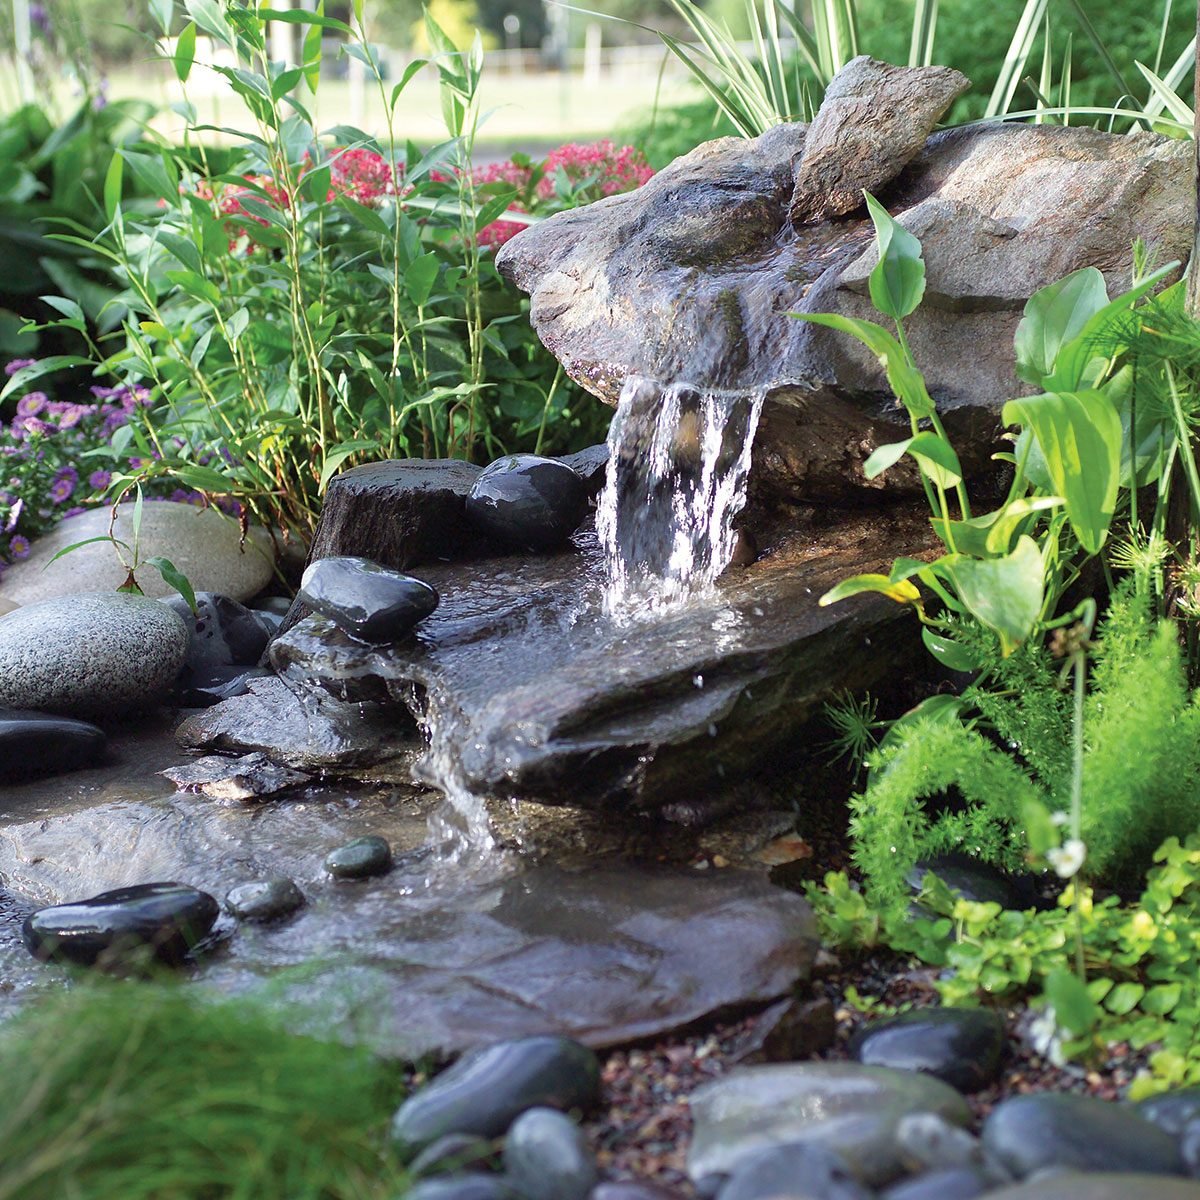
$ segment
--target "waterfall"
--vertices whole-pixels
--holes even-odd
[[[673,608],[712,585],[731,560],[735,543],[734,520],[744,505],[754,437],[765,394],[704,390],[685,383],[665,385],[633,375],[625,383],[609,433],[609,463],[597,515],[597,529],[604,550],[607,582],[605,608],[615,615]]]

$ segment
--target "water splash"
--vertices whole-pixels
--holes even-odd
[[[701,389],[685,383],[665,385],[634,375],[625,382],[608,438],[610,452],[605,485],[598,508],[597,527],[605,555],[607,583],[605,609],[614,616],[673,608],[708,589],[731,561],[735,544],[734,519],[744,506],[754,438],[764,399],[764,393],[732,393]]]

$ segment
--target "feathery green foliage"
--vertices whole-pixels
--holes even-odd
[[[908,722],[867,759],[871,774],[865,790],[851,799],[855,862],[865,875],[869,898],[883,908],[899,908],[907,902],[906,878],[919,858],[953,849],[1009,869],[1018,867],[1030,849],[1026,832],[1031,806],[1064,813],[1070,808],[1072,727],[1069,692],[1058,687],[1058,667],[1046,650],[1029,645],[997,664],[988,684],[968,688],[963,705],[980,713],[979,720],[964,725],[954,714]],[[1086,872],[1092,877],[1125,882],[1149,864],[1154,848],[1169,836],[1200,827],[1200,702],[1188,689],[1174,624],[1153,619],[1150,598],[1129,579],[1117,588],[1094,653],[1095,664],[1084,716],[1082,839],[1087,847]]]
[[[387,1120],[401,1097],[397,1070],[363,1050],[288,1034],[277,1017],[249,1001],[206,1003],[174,986],[142,982],[90,984],[40,1004],[0,1029],[0,1074],[6,1093],[0,1113],[0,1200],[384,1200],[399,1193],[402,1176],[387,1151]]]

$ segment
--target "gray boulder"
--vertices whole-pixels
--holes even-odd
[[[212,510],[181,503],[159,501],[144,504],[138,540],[141,560],[164,556],[187,577],[195,591],[218,592],[241,602],[258,594],[271,578],[276,556],[269,535],[259,527],[250,529],[243,543],[239,521]],[[109,534],[111,513],[108,507],[84,511],[59,523],[51,532],[35,541],[28,558],[7,568],[0,584],[0,612],[4,602],[23,606],[44,599],[87,592],[116,589],[124,583],[127,573],[110,544],[96,542],[82,547],[53,562],[54,556],[70,545]],[[160,598],[175,595],[152,566],[137,571],[137,582],[147,597]],[[131,546],[134,540],[129,505],[123,505],[112,535]]]
[[[113,592],[66,596],[23,606],[0,618],[0,706],[76,715],[116,715],[153,706],[165,697],[183,664],[191,634],[182,619],[168,607],[148,598]]]
[[[842,1156],[859,1179],[870,1186],[885,1183],[905,1172],[904,1159],[896,1137],[897,1124],[907,1115],[930,1111],[957,1125],[966,1125],[970,1114],[963,1097],[946,1083],[917,1073],[839,1062],[815,1062],[800,1064],[778,1064],[741,1068],[693,1093],[691,1100],[694,1128],[687,1169],[694,1180],[735,1171],[754,1154],[771,1147],[794,1142],[815,1143]]]
[[[843,209],[845,179],[873,187],[882,204],[924,243],[928,276],[925,304],[905,322],[909,341],[968,470],[978,471],[990,462],[1004,400],[1029,391],[1013,374],[1013,335],[1029,295],[1073,270],[1100,268],[1113,294],[1128,286],[1134,238],[1142,238],[1162,263],[1188,258],[1195,209],[1190,145],[1146,132],[1122,136],[1062,126],[987,125],[951,129],[928,136],[931,108],[905,109],[914,76],[896,68],[884,73],[852,64],[846,70],[874,79],[875,94],[858,93],[849,107],[838,79],[814,125],[781,124],[754,140],[718,139],[677,160],[638,190],[555,216],[508,241],[496,257],[501,273],[531,294],[531,319],[540,338],[581,386],[612,405],[630,375],[767,395],[750,474],[759,489],[808,500],[862,501],[881,489],[916,488],[916,474],[898,467],[869,482],[861,466],[876,446],[906,435],[908,428],[874,356],[845,335],[791,318],[791,312],[831,312],[876,319],[865,284],[875,261],[872,226],[862,208],[836,219],[793,226],[793,207],[802,215]],[[855,155],[842,163],[843,175],[809,148],[824,128]]]

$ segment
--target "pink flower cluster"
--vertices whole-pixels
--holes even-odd
[[[363,148],[349,148],[336,151],[330,162],[331,185],[327,198],[331,200],[341,193],[363,205],[377,205],[383,198],[396,195],[398,179],[403,173],[403,163],[393,170],[382,155]]]
[[[654,174],[642,152],[631,146],[616,148],[610,139],[587,144],[570,143],[553,150],[539,166],[510,161],[491,164],[475,175],[475,184],[480,185],[500,181],[518,188],[520,197],[509,205],[509,211],[528,212],[543,210],[549,212],[636,189]],[[500,219],[486,226],[477,234],[480,245],[496,248],[524,229],[526,223]],[[568,181],[567,195],[560,192],[561,176]]]
[[[606,139],[589,144],[568,143],[551,152],[543,163],[543,176],[538,185],[538,194],[543,200],[555,196],[557,172],[561,169],[573,185],[585,184],[599,192],[599,196],[608,196],[633,190],[645,183],[654,173],[641,151],[631,146],[615,147],[611,140]]]

